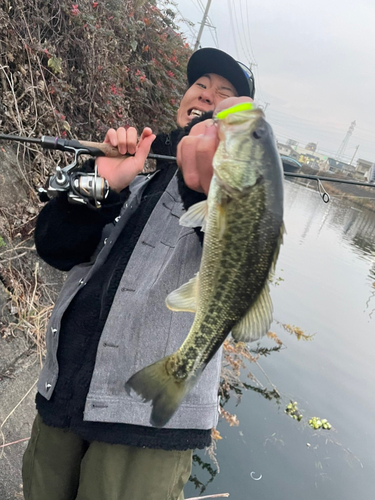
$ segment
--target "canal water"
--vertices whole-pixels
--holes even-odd
[[[221,419],[218,429],[222,437],[217,443],[216,456],[220,471],[207,454],[201,451],[195,455],[191,480],[185,488],[185,498],[228,492],[233,500],[318,500],[352,500],[357,498],[368,500],[375,498],[375,213],[352,206],[350,202],[334,198],[327,204],[323,203],[317,191],[290,181],[285,181],[285,222],[287,233],[281,250],[271,291],[275,321],[270,328],[283,343],[281,349],[260,357],[257,364],[248,362],[241,379],[254,388],[244,391],[240,403],[232,396],[224,408],[237,416],[240,425],[231,427]],[[332,426],[331,430],[315,430],[308,425],[308,420],[314,416],[326,419]],[[298,422],[284,411],[291,400],[296,403],[303,418]],[[299,327],[311,340],[305,340],[284,329],[282,323]],[[270,349],[277,345],[271,338],[263,338],[259,347]],[[248,370],[255,376],[259,384],[247,378]],[[274,386],[281,397],[274,397]]]

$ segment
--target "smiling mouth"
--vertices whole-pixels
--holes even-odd
[[[188,116],[195,117],[201,117],[203,113],[203,111],[193,108],[188,111]]]

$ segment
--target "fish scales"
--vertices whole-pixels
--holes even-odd
[[[181,347],[174,353],[134,374],[125,385],[129,393],[131,389],[141,395],[145,401],[152,401],[151,424],[160,427],[166,424],[208,363],[220,347],[230,332],[236,340],[249,341],[256,340],[266,333],[272,320],[272,302],[269,294],[268,283],[269,275],[275,264],[282,239],[283,206],[282,167],[271,129],[265,120],[261,110],[246,108],[240,110],[238,106],[218,120],[220,143],[214,159],[214,174],[211,183],[207,202],[202,202],[193,207],[180,219],[180,223],[192,227],[205,225],[205,234],[202,259],[198,275],[167,297],[167,306],[174,311],[193,311],[195,315],[191,330]]]
[[[233,221],[229,216],[228,224],[234,230],[223,236],[223,241],[205,241],[205,253],[202,258],[202,268],[206,269],[206,274],[201,277],[203,282],[202,288],[212,287],[213,294],[209,296],[209,303],[203,318],[197,314],[189,336],[181,347],[178,366],[184,366],[187,376],[192,367],[199,368],[202,362],[197,365],[197,350],[201,353],[200,358],[208,362],[205,356],[208,351],[210,360],[227,336],[236,322],[243,316],[259,293],[268,277],[268,273],[279,237],[279,226],[270,213],[263,218],[264,225],[269,228],[275,225],[276,229],[273,241],[268,238],[263,241],[261,252],[254,254],[246,250],[259,245],[262,235],[259,230],[259,221],[256,217],[252,218],[252,227],[243,223],[249,219],[247,214],[264,212],[264,186],[258,185],[253,192],[253,196],[245,198],[240,216],[234,214]],[[218,265],[204,266],[206,260],[213,263],[217,258],[220,253]],[[218,340],[214,335],[217,331],[223,332]],[[216,270],[216,279],[213,284],[212,275]],[[234,294],[235,290],[243,291],[241,295]],[[263,206],[263,210],[259,210],[259,205]],[[198,346],[192,351],[192,345]],[[188,359],[192,354],[193,360]],[[259,201],[254,204],[254,199]],[[205,309],[203,303],[201,309]]]

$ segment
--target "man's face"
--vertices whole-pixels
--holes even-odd
[[[204,112],[213,111],[218,103],[229,97],[237,96],[237,92],[231,83],[226,79],[216,74],[210,73],[199,78],[186,92],[181,101],[177,114],[177,123],[180,127],[184,127],[194,118],[201,115]]]

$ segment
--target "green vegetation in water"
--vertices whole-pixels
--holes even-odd
[[[298,421],[302,420],[303,417],[298,408],[297,403],[297,402],[290,401],[285,410],[285,412],[289,415],[294,419],[298,420]]]
[[[308,420],[309,426],[315,429],[321,429],[330,430],[332,427],[330,423],[325,419],[321,419],[315,416]],[[303,417],[298,408],[296,401],[291,401],[286,407],[285,412],[291,417],[296,420],[301,421]]]
[[[322,428],[328,430],[330,430],[332,426],[331,425],[326,419],[321,419],[318,417],[312,417],[308,422],[311,427],[315,429],[319,429]]]

